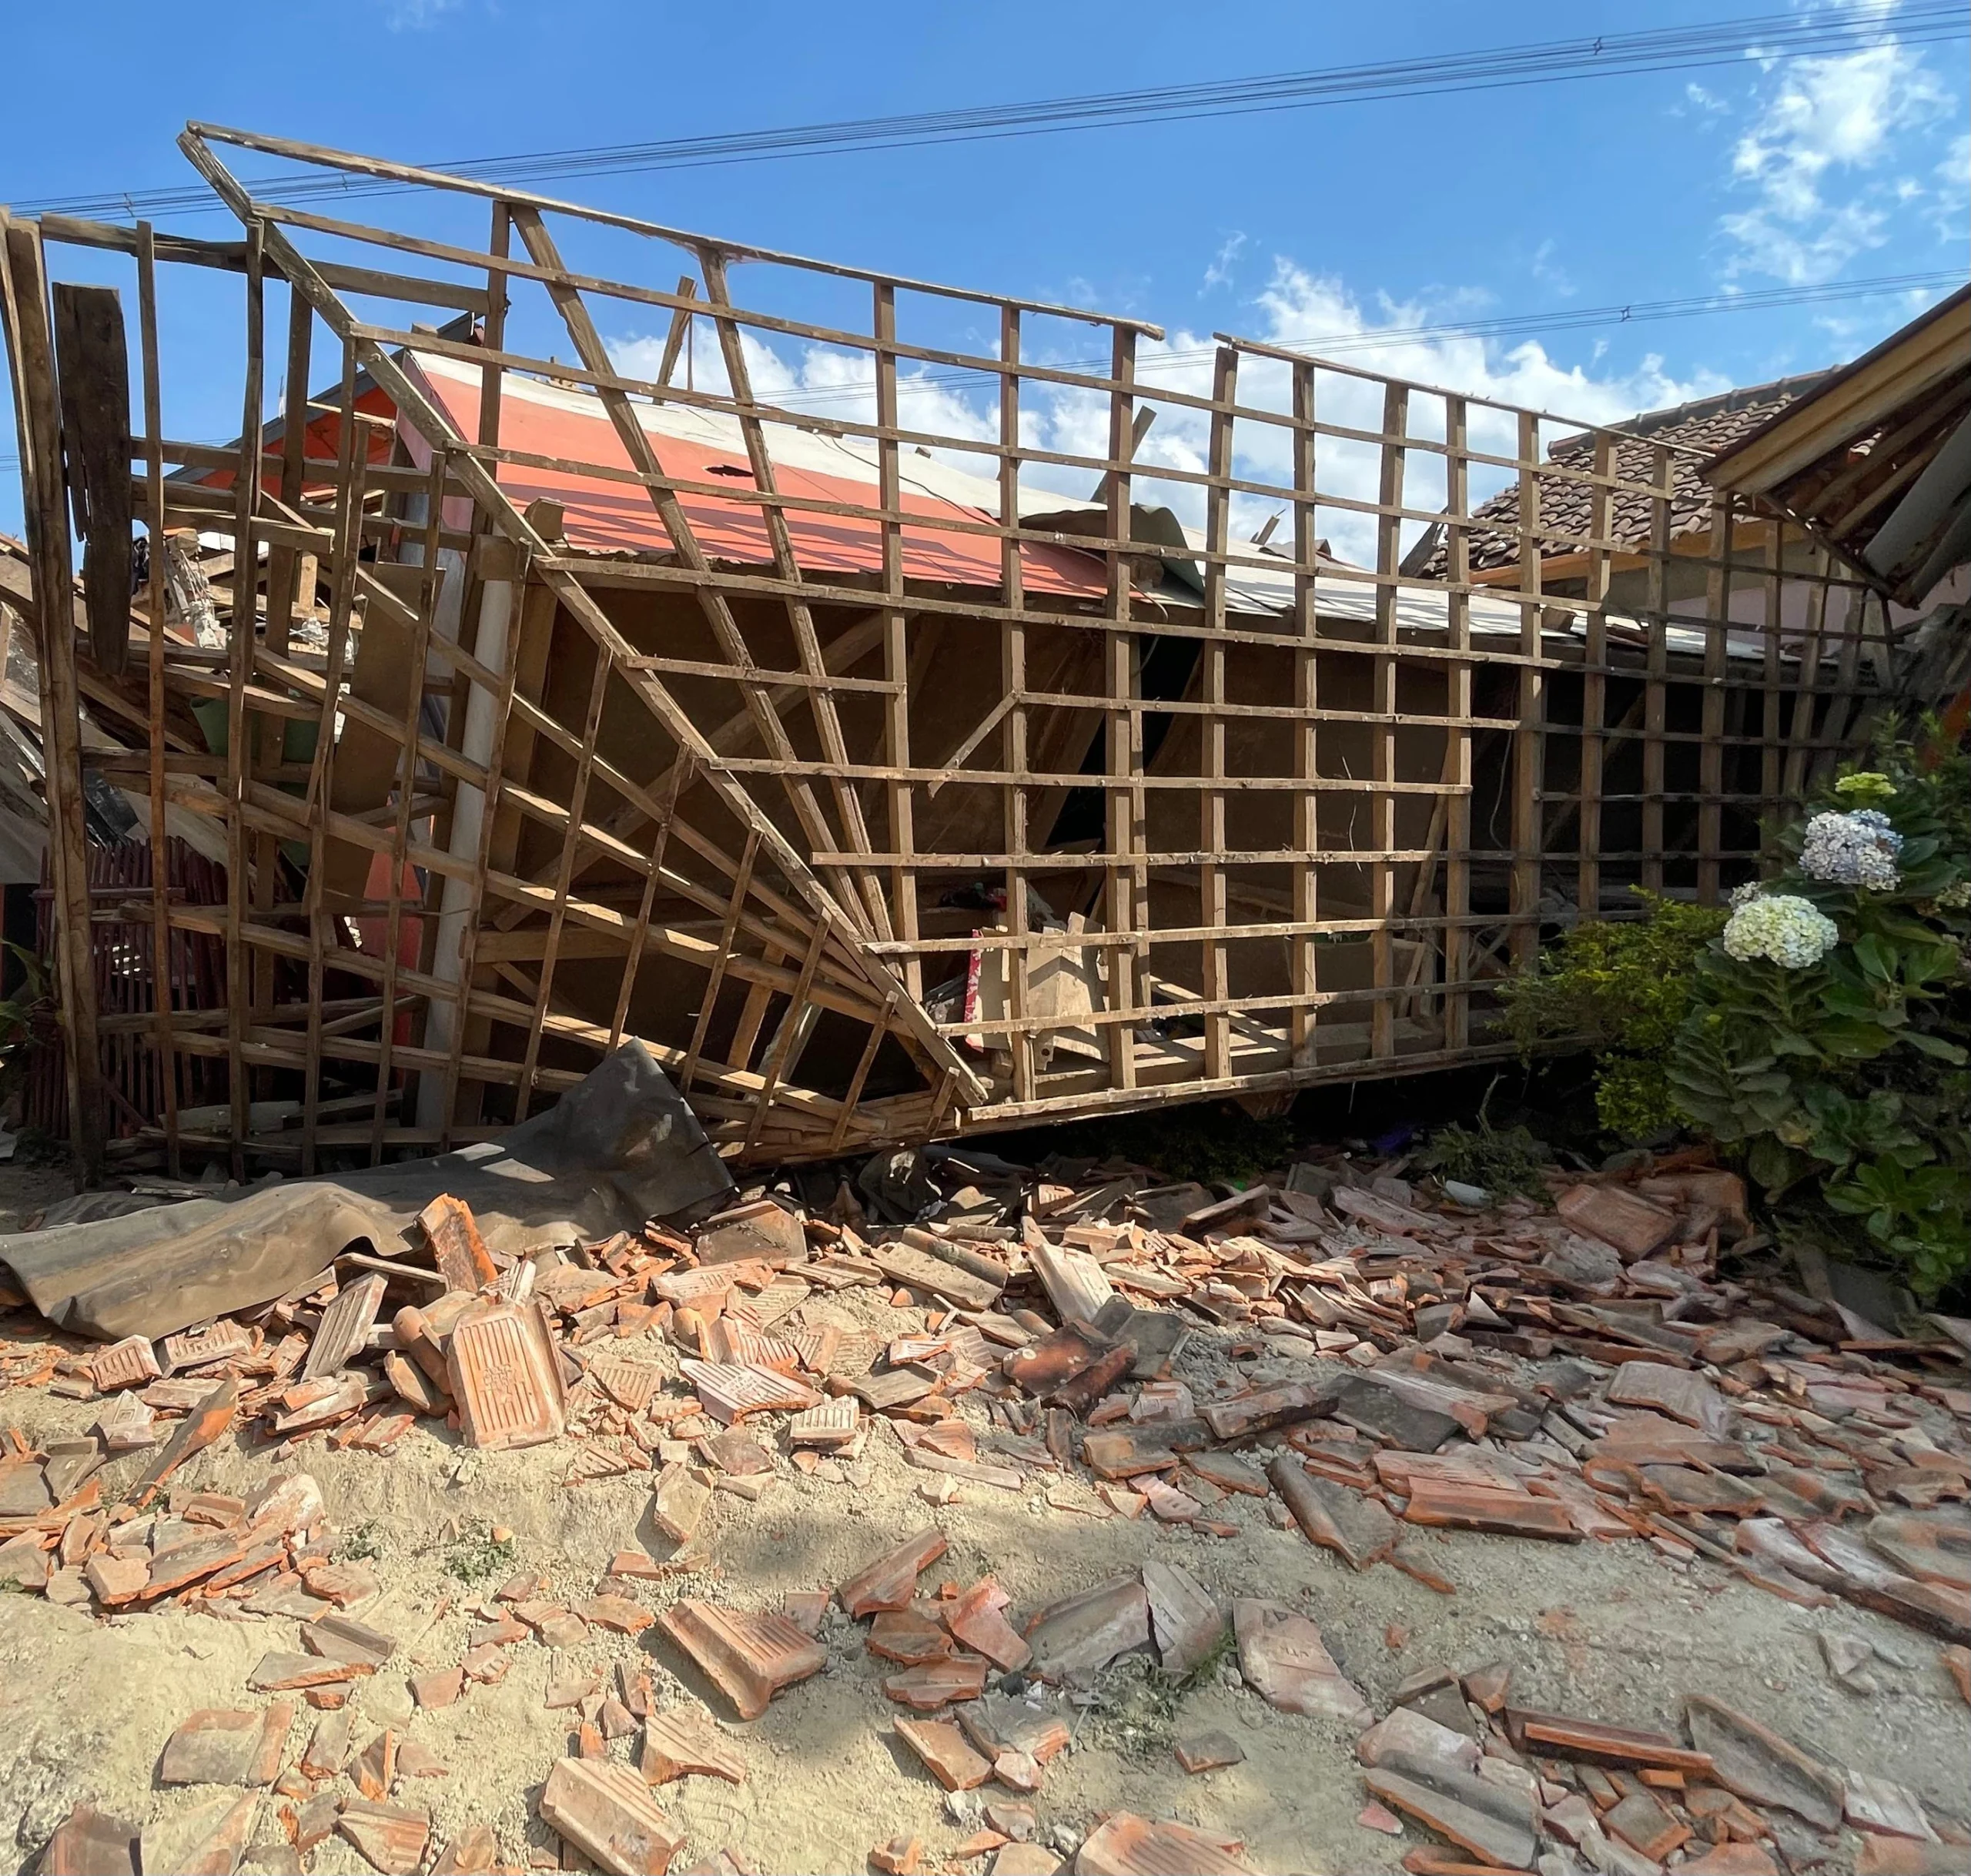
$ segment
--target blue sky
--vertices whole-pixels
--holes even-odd
[[[1253,115],[550,183],[579,199],[684,226],[917,276],[1138,315],[1169,328],[1173,347],[1225,329],[1292,343],[1464,319],[1966,267],[1971,232],[1971,155],[1964,46],[1891,42],[1853,54]],[[1197,8],[1027,4],[960,9],[899,5],[523,5],[499,0],[344,0],[332,8],[205,6],[196,24],[155,5],[22,9],[8,26],[17,82],[0,125],[0,201],[170,186],[193,179],[172,139],[195,116],[420,162],[640,140],[1376,61],[1709,21],[1736,8],[1412,5],[1379,8],[1250,3],[1219,19]],[[1605,420],[1850,357],[1927,303],[1907,296],[1481,339],[1391,340],[1349,352],[1351,362],[1584,418]],[[215,279],[166,315],[170,431],[212,440],[237,430],[238,285]],[[0,530],[19,530],[11,431],[0,443]],[[228,216],[163,217],[191,234],[230,233]],[[634,323],[608,335],[624,357],[638,356]],[[90,263],[65,250],[64,272],[88,278]]]

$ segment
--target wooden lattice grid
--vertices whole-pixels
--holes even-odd
[[[34,390],[45,242],[119,251],[136,261],[142,416],[132,427],[138,510],[156,540],[189,527],[230,537],[235,568],[229,646],[205,651],[169,630],[162,551],[132,610],[142,663],[106,686],[149,730],[123,784],[223,835],[228,896],[219,911],[154,901],[155,931],[200,931],[225,945],[226,1007],[189,1024],[156,1012],[157,1051],[224,1062],[239,1154],[429,1149],[498,1132],[631,1035],[654,1050],[727,1149],[755,1159],[815,1157],[948,1132],[1215,1093],[1270,1098],[1317,1080],[1409,1072],[1499,1054],[1488,988],[1571,918],[1632,911],[1631,884],[1712,901],[1752,868],[1759,827],[1857,737],[1894,640],[1879,597],[1785,526],[1721,497],[1707,533],[1672,534],[1673,446],[1651,444],[1647,480],[1619,474],[1615,430],[1556,460],[1554,419],[1227,334],[1194,359],[1147,324],[796,259],[498,187],[243,133],[192,126],[180,145],[242,225],[241,242],[198,242],[49,217],[11,225],[8,336],[16,384]],[[244,277],[244,414],[239,445],[217,450],[162,434],[158,263]],[[477,243],[382,228],[253,194],[219,158],[229,145],[436,201],[424,227],[486,216]],[[1514,563],[1473,577],[1475,499],[1518,483]],[[67,527],[29,395],[22,417],[31,522]],[[626,307],[667,323],[655,373],[635,376],[604,332]],[[626,248],[669,287],[610,279],[564,259],[566,242]],[[266,429],[266,319],[286,310],[278,436]],[[288,1095],[294,1124],[256,1132],[250,1102]],[[333,386],[311,403],[310,371],[325,337]],[[149,1130],[178,1150],[171,1102]]]

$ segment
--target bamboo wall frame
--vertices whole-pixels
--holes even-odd
[[[52,217],[11,225],[10,253],[74,242],[133,258],[142,403],[132,467],[146,525],[232,536],[236,625],[222,657],[166,630],[160,566],[132,610],[145,658],[122,683],[141,721],[154,838],[169,804],[222,828],[229,862],[223,908],[152,901],[152,927],[215,933],[227,947],[227,1008],[153,1012],[159,1056],[226,1062],[235,1162],[316,1166],[496,1135],[634,1034],[678,1079],[723,1151],[751,1160],[815,1158],[962,1130],[1456,1065],[1499,1055],[1491,988],[1571,918],[1621,912],[1631,884],[1713,901],[1752,868],[1758,824],[1853,743],[1886,675],[1893,636],[1868,588],[1782,524],[1720,495],[1709,537],[1671,542],[1671,446],[1655,445],[1649,483],[1618,480],[1614,430],[1597,430],[1588,469],[1549,460],[1544,442],[1580,425],[1220,334],[1208,387],[1163,382],[1153,326],[796,258],[288,140],[193,125],[180,146],[241,224],[239,242],[201,242]],[[243,426],[236,449],[198,447],[162,434],[157,295],[178,267],[221,268],[243,281]],[[487,216],[484,242],[469,246],[256,199],[220,157],[230,147],[419,189]],[[611,460],[548,460],[514,443],[515,413],[544,382],[587,396]],[[862,362],[868,416],[781,401],[757,373],[790,344]],[[1473,479],[1518,482],[1518,584],[1472,583]],[[544,475],[637,510],[647,544],[607,552],[570,538],[557,504],[521,497]],[[350,690],[359,647],[380,624],[404,640],[412,680],[394,711]],[[624,376],[603,335],[625,307],[668,323],[657,377]],[[384,798],[355,812],[335,807],[353,726],[392,752]],[[913,505],[917,451],[970,461],[992,502]],[[963,431],[905,420],[931,370],[986,387]],[[694,476],[651,415],[661,406],[720,430],[731,464]],[[662,287],[581,272],[562,242],[627,236]],[[426,460],[372,460],[360,385],[380,386]],[[846,494],[785,460],[797,436],[858,451],[867,472]],[[282,440],[263,443],[269,312],[286,314]],[[297,650],[289,627],[307,563],[327,604],[325,648]],[[937,1001],[954,972],[1001,985],[998,1013]],[[1065,534],[1033,478],[1090,482]],[[188,704],[224,699],[224,754],[189,734]],[[353,854],[382,873],[380,898],[336,892],[330,874]],[[743,303],[735,278],[798,284],[797,312]],[[708,551],[705,517],[745,517],[756,551]],[[1440,572],[1405,574],[1404,547],[1428,526],[1445,538]],[[1618,493],[1648,500],[1649,537],[1614,537]],[[411,327],[434,306],[482,323],[470,340]],[[1289,518],[1281,549],[1236,537],[1258,507]],[[478,416],[464,424],[433,386],[471,373]],[[175,1096],[139,1137],[179,1159]],[[1146,454],[1149,410],[1199,446]],[[1060,361],[1062,330],[1095,333],[1106,362]],[[824,528],[861,543],[847,570],[811,550]],[[718,365],[709,386],[675,380],[708,333]],[[943,548],[981,571],[939,580],[922,569]],[[1065,1020],[1057,997],[1065,966],[1092,995]],[[254,1101],[297,1102],[291,1123],[256,1126]],[[1354,564],[1321,550],[1337,527],[1365,543]],[[1167,503],[1196,517],[1174,542],[1149,513]],[[8,324],[18,394],[39,370]],[[829,324],[811,306],[854,294],[865,312]],[[309,421],[336,416],[333,449],[310,454]],[[351,947],[351,920],[381,926],[381,955]],[[313,733],[305,763],[285,756],[291,725]],[[517,348],[544,330],[576,361]],[[1552,517],[1585,490],[1586,524]]]

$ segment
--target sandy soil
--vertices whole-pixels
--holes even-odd
[[[757,1504],[721,1493],[708,1524],[712,1562],[704,1574],[642,1586],[651,1607],[687,1593],[768,1609],[789,1591],[830,1587],[907,1533],[935,1520],[952,1546],[929,1580],[996,1573],[1020,1613],[1153,1556],[1182,1563],[1221,1597],[1261,1593],[1303,1609],[1380,1713],[1397,1683],[1419,1667],[1512,1662],[1517,1700],[1628,1724],[1676,1727],[1683,1694],[1702,1690],[1743,1707],[1835,1763],[1901,1780],[1950,1813],[1965,1812],[1971,1721],[1926,1637],[1848,1607],[1803,1610],[1701,1563],[1680,1567],[1638,1542],[1561,1546],[1461,1534],[1423,1538],[1457,1593],[1447,1597],[1386,1567],[1360,1576],[1272,1522],[1263,1502],[1231,1496],[1217,1511],[1242,1527],[1236,1540],[1059,1508],[1039,1487],[1017,1494],[968,1483],[949,1506],[930,1506],[888,1425],[878,1422],[852,1481],[805,1478],[777,1453],[777,1476]],[[587,1596],[619,1549],[668,1550],[648,1523],[648,1475],[566,1486],[572,1445],[482,1456],[423,1423],[388,1456],[329,1450],[319,1435],[281,1457],[231,1438],[192,1461],[179,1482],[232,1493],[299,1466],[320,1479],[336,1526],[375,1556],[385,1589],[362,1617],[400,1637],[399,1656],[360,1690],[357,1744],[386,1724],[436,1752],[450,1774],[400,1789],[400,1800],[430,1806],[437,1844],[470,1821],[490,1824],[510,1859],[555,1844],[532,1809],[550,1765],[569,1747],[569,1717],[542,1707],[547,1680],[632,1657],[654,1669],[660,1703],[719,1700],[654,1627],[635,1642],[597,1630],[565,1659],[532,1642],[515,1648],[507,1679],[439,1712],[413,1710],[405,1677],[457,1661],[492,1580],[471,1588],[451,1573],[457,1535],[510,1527],[517,1566],[543,1570],[560,1600]],[[263,1650],[298,1647],[293,1623],[166,1611],[106,1620],[19,1594],[0,1595],[0,1829],[12,1838],[0,1868],[29,1871],[48,1834],[79,1799],[139,1822],[212,1795],[156,1785],[158,1756],[172,1727],[196,1707],[256,1704],[243,1684]],[[1243,1838],[1256,1871],[1393,1871],[1418,1834],[1393,1840],[1356,1823],[1364,1797],[1346,1728],[1274,1712],[1226,1667],[1167,1712],[1136,1698],[1126,1671],[1079,1713],[1076,1740],[1034,1801],[1043,1827],[1085,1833],[1099,1811],[1119,1807],[1209,1825]],[[756,1724],[731,1727],[751,1769],[741,1787],[697,1777],[664,1788],[660,1802],[690,1830],[691,1857],[729,1849],[761,1871],[862,1870],[869,1846],[907,1831],[939,1858],[970,1831],[898,1739],[859,1627],[832,1614],[826,1672],[785,1692]],[[85,1430],[97,1408],[20,1389],[0,1399],[0,1419],[36,1440]],[[1824,1629],[1862,1634],[1885,1655],[1874,1696],[1847,1692],[1827,1674],[1815,1638]],[[922,1321],[865,1290],[804,1305],[805,1316],[892,1336]],[[1170,1739],[1216,1727],[1241,1742],[1244,1764],[1193,1778],[1176,1765]],[[1202,1390],[1227,1372],[1223,1345],[1202,1336],[1177,1366]],[[353,1848],[333,1838],[312,1854],[316,1871],[365,1869]],[[104,1474],[105,1498],[141,1466],[132,1455]],[[1054,1496],[1101,1509],[1082,1484],[1056,1484]],[[256,1828],[263,1846],[279,1839],[270,1798]],[[304,1708],[287,1749],[297,1759],[314,1717]],[[624,1352],[670,1361],[668,1348],[648,1340]]]

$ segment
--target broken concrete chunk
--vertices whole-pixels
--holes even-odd
[[[1281,1603],[1263,1599],[1240,1598],[1234,1600],[1233,1614],[1241,1671],[1250,1686],[1281,1710],[1340,1719],[1359,1728],[1367,1728],[1374,1717],[1360,1691],[1344,1677],[1327,1649],[1317,1626]]]

